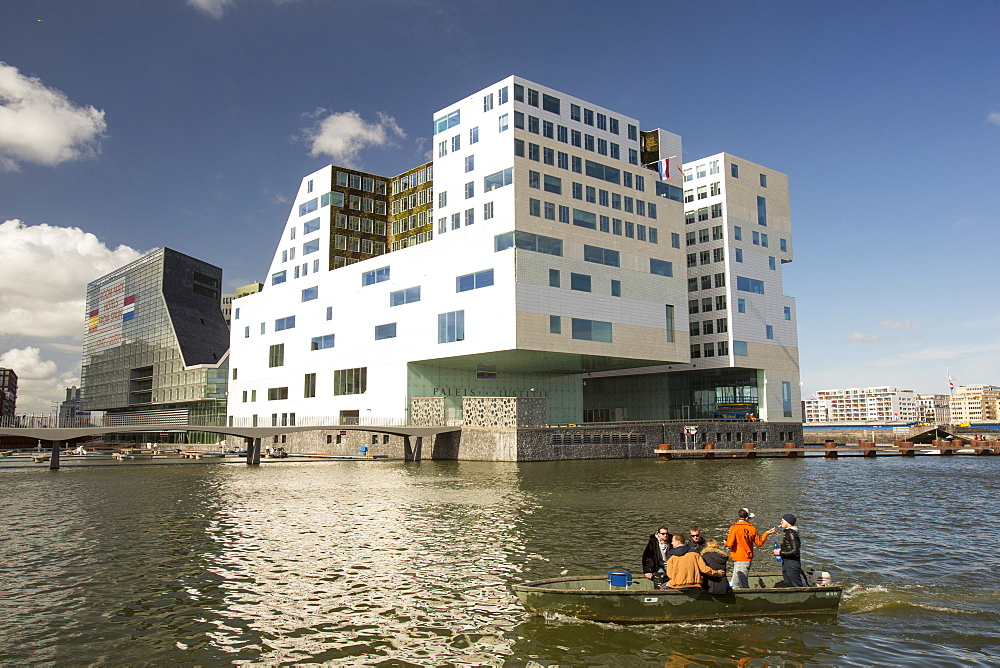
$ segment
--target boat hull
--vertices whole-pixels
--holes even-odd
[[[595,576],[558,578],[512,585],[516,596],[528,611],[537,614],[553,613],[594,621],[624,623],[650,623],[727,618],[836,613],[841,599],[842,586],[801,587],[774,587],[782,579],[780,573],[752,574],[749,588],[736,590],[724,595],[714,595],[700,589],[686,590],[656,590],[648,579],[640,579],[627,589],[621,588],[609,589],[604,577]]]

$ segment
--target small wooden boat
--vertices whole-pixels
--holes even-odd
[[[640,576],[628,587],[609,587],[608,579],[600,576],[581,576],[556,578],[513,585],[514,593],[528,611],[537,614],[554,613],[594,621],[624,623],[650,623],[727,618],[836,613],[841,599],[842,587],[833,585],[801,587],[775,587],[783,581],[780,573],[752,573],[750,579],[750,588],[736,589],[724,595],[714,595],[700,589],[682,590],[654,589],[652,582]]]

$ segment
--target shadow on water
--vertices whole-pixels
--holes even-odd
[[[9,602],[0,608],[0,663],[113,664],[325,663],[359,665],[725,665],[874,664],[996,665],[999,591],[996,583],[998,528],[975,509],[990,507],[997,491],[995,463],[977,458],[927,458],[913,460],[603,461],[518,464],[457,462],[311,462],[263,466],[144,467],[0,472],[7,497],[15,501],[0,548],[0,570]],[[846,585],[841,615],[627,626],[528,616],[509,591],[514,582],[620,567],[638,573],[645,540],[660,523],[679,531],[696,522],[706,535],[723,539],[737,509],[745,504],[757,514],[756,525],[765,529],[790,510],[800,517],[806,561]],[[765,569],[774,565],[766,551],[756,562]]]

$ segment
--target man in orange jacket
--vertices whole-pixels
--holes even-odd
[[[756,516],[746,508],[741,508],[738,513],[738,521],[731,526],[725,544],[730,550],[730,555],[733,562],[733,571],[730,584],[733,588],[745,588],[749,586],[748,575],[754,552],[754,546],[761,547],[775,528],[770,529],[762,534],[758,534],[757,530],[748,520]]]

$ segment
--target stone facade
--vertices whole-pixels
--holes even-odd
[[[664,444],[669,444],[673,450],[698,450],[711,443],[715,450],[742,449],[744,443],[754,443],[761,448],[778,448],[789,441],[801,446],[804,437],[800,425],[784,423],[740,422],[698,423],[696,435],[685,436],[683,423],[646,423],[593,427],[582,425],[558,427],[509,427],[464,425],[460,431],[425,437],[419,445],[417,439],[394,435],[373,431],[325,429],[283,435],[262,442],[262,448],[280,446],[291,454],[359,455],[361,445],[367,446],[369,454],[398,459],[412,459],[479,461],[541,461],[583,459],[610,459],[655,457],[654,451]],[[512,399],[504,411],[496,414],[512,421],[517,403],[526,399]],[[228,446],[242,448],[242,440],[229,437]],[[539,403],[528,399],[528,412],[538,409]],[[491,401],[481,401],[483,407],[491,405]]]

